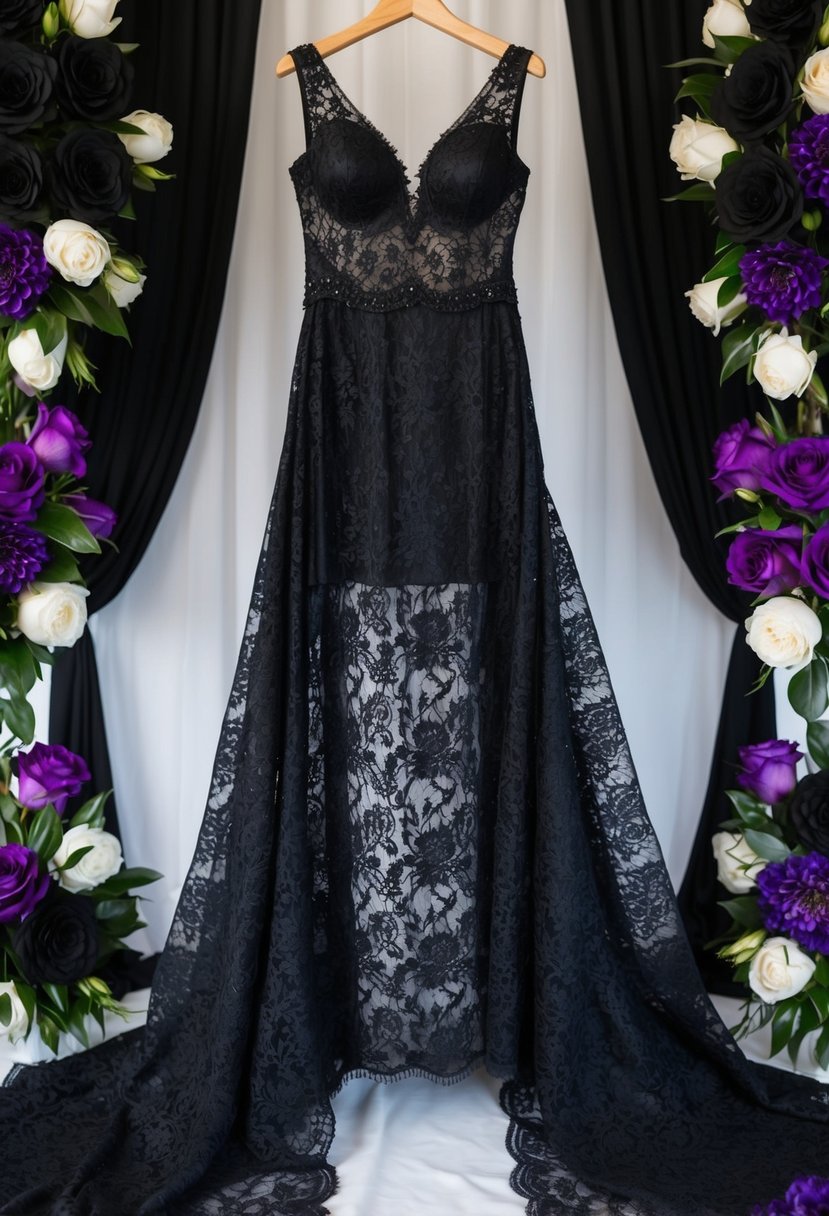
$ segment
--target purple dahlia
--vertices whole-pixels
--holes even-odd
[[[819,853],[814,852],[804,856],[791,855],[781,862],[768,863],[756,876],[759,893],[758,903],[765,927],[771,932],[778,932],[791,938],[806,949],[829,954],[829,858]]]
[[[811,249],[793,244],[785,240],[773,245],[764,245],[745,254],[740,261],[740,270],[748,303],[761,309],[770,321],[787,325],[810,308],[820,307],[822,298],[821,287],[823,271],[829,266],[829,261]]]
[[[23,523],[0,521],[0,591],[16,595],[29,583],[33,581],[39,572],[48,563],[49,555],[46,538]]]
[[[784,1198],[774,1200],[766,1207],[757,1206],[752,1209],[751,1216],[827,1216],[829,1212],[829,1178],[813,1176],[795,1180],[788,1189]]]
[[[829,114],[818,114],[808,120],[791,134],[789,145],[789,158],[807,198],[817,199],[829,206]]]
[[[40,298],[49,287],[52,271],[45,257],[41,238],[36,234],[25,229],[16,230],[0,223],[0,313],[20,320],[29,316],[34,310]]]

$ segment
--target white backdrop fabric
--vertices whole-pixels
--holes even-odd
[[[200,417],[181,475],[157,534],[129,586],[93,623],[125,852],[130,863],[154,866],[166,874],[145,910],[148,946],[162,945],[198,830],[281,447],[303,289],[303,252],[298,215],[287,168],[303,147],[304,133],[296,78],[275,79],[274,63],[286,49],[335,31],[369,11],[369,0],[263,0],[248,148],[226,300]],[[704,794],[732,629],[698,591],[681,559],[650,474],[619,359],[597,245],[563,0],[452,0],[458,15],[543,54],[549,75],[527,82],[519,138],[520,152],[533,171],[516,251],[516,275],[548,482],[570,538],[599,628],[648,806],[675,882],[681,879]],[[339,1216],[406,1216],[409,1209],[486,1216],[523,1208],[508,1190],[504,1124],[486,1077],[476,1076],[449,1092],[419,1080],[383,1087],[352,1081],[336,1099],[339,1129],[332,1158],[341,1166],[343,1189],[331,1208]],[[493,65],[490,58],[411,20],[344,51],[329,62],[343,88],[395,145],[412,171],[475,94]],[[426,1170],[430,1145],[452,1135],[456,1175]],[[205,207],[222,182],[204,182]]]

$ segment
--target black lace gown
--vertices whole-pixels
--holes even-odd
[[[330,1097],[347,1076],[425,1075],[448,1083],[482,1064],[502,1079],[516,1187],[533,1215],[738,1216],[783,1190],[795,1174],[829,1172],[829,1093],[817,1084],[746,1063],[707,1000],[683,933],[667,873],[646,815],[589,610],[544,478],[510,261],[529,171],[515,153],[516,126],[529,52],[511,46],[469,108],[432,148],[413,196],[397,154],[346,97],[312,46],[296,50],[309,144],[292,168],[307,248],[307,298],[277,484],[201,835],[155,982],[146,1029],[69,1060],[17,1071],[0,1093],[0,1209],[4,1214],[254,1216],[322,1213],[337,1181],[325,1158],[334,1133]]]

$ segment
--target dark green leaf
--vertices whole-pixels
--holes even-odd
[[[718,308],[724,308],[731,304],[742,288],[742,280],[738,277],[728,277],[721,285],[718,291],[717,300],[717,304]]]
[[[746,36],[721,36],[713,35],[715,46],[714,53],[719,63],[728,64],[735,62],[743,52],[750,47],[756,45],[756,40]]]
[[[94,889],[90,894],[97,898],[107,898],[120,896],[132,888],[149,884],[159,879],[163,876],[154,870],[136,867],[129,869],[124,869],[114,876]]]
[[[822,716],[829,704],[829,681],[827,677],[827,666],[824,659],[817,656],[806,667],[799,671],[790,679],[788,687],[788,700],[797,713],[809,722],[813,722]]]
[[[86,1001],[82,998],[73,1003],[69,1013],[68,1022],[69,1032],[84,1045],[83,1046],[88,1048],[90,1044],[89,1036],[85,1020],[87,1005]]]
[[[690,202],[708,202],[713,203],[716,197],[715,192],[711,186],[700,183],[691,186],[675,195],[667,197],[661,201],[666,202],[683,201]]]
[[[70,821],[69,827],[74,827],[84,824],[97,828],[103,828],[105,823],[103,808],[111,792],[109,789],[98,794],[82,805]]]
[[[64,864],[58,868],[61,870],[71,870],[85,856],[94,848],[94,845],[88,845],[73,851],[69,856]]]
[[[820,1068],[824,1069],[829,1069],[829,1025],[826,1025],[817,1040],[815,1047],[815,1057]]]
[[[59,1041],[59,1029],[55,1022],[45,1012],[40,1012],[37,1021],[41,1036],[47,1047],[55,1053],[57,1053]]]
[[[0,700],[0,705],[4,720],[14,735],[25,745],[33,741],[35,728],[35,718],[34,709],[22,695],[17,697],[13,696],[8,700]]]
[[[729,278],[738,272],[740,260],[744,255],[747,248],[743,245],[730,246],[727,252],[723,254],[717,262],[703,277],[703,283],[721,278]]]
[[[80,571],[76,560],[70,551],[64,547],[50,544],[50,563],[40,571],[37,577],[39,582],[82,582]]]
[[[759,812],[766,818],[765,805],[751,793],[736,789],[725,790],[726,795],[736,810],[741,819],[746,815],[750,815]]]
[[[765,506],[759,514],[759,522],[761,529],[766,530],[773,531],[779,528],[782,522],[780,515],[771,506]]]
[[[795,998],[778,1003],[772,1022],[772,1033],[771,1056],[777,1055],[786,1045],[794,1031],[799,1009],[799,1005]]]
[[[30,1029],[35,1022],[36,1006],[36,997],[35,990],[27,984],[19,980],[15,980],[15,985],[17,992],[26,1013],[29,1025],[27,1032],[27,1038]]]
[[[829,987],[829,959],[823,955],[819,955],[816,961],[816,966],[814,974],[814,979],[819,986]]]
[[[23,696],[30,691],[36,681],[36,670],[33,657],[23,638],[5,641],[0,647],[0,683],[4,688],[19,691]]]
[[[61,844],[63,837],[63,831],[61,821],[53,807],[50,805],[43,808],[36,813],[28,830],[28,846],[36,851],[44,864],[50,860]]]
[[[4,825],[7,841],[7,843],[25,844],[25,834],[19,822],[14,820],[10,821],[6,821]]]
[[[720,906],[742,927],[752,930],[762,925],[762,918],[755,898],[751,896],[743,896],[724,901],[718,901]]]
[[[68,1013],[69,1009],[68,986],[45,982],[41,986],[46,994],[60,1012]]]
[[[677,101],[684,97],[690,97],[698,103],[707,114],[711,97],[721,82],[722,78],[719,74],[709,73],[698,73],[687,76],[683,81],[682,85],[676,96]]]
[[[110,121],[102,124],[103,128],[118,134],[124,134],[129,135],[134,134],[144,136],[146,133],[144,129],[128,122],[127,121]]]
[[[101,553],[100,545],[75,511],[68,506],[52,502],[46,502],[39,511],[37,519],[31,526],[53,540],[75,552],[84,553]]]
[[[823,988],[814,988],[809,991],[809,997],[816,1010],[820,1017],[821,1022],[829,1021],[829,991]]]
[[[777,837],[768,833],[747,829],[744,834],[747,843],[759,857],[769,861],[783,861],[790,855],[791,851],[785,843]]]
[[[12,1007],[11,998],[9,993],[3,993],[0,997],[0,1024],[4,1027],[8,1027],[11,1022],[12,1016]]]
[[[29,319],[25,328],[32,327],[36,330],[44,355],[52,352],[61,342],[66,334],[66,321],[63,316],[50,310],[43,310],[39,308]]]
[[[829,723],[824,721],[818,721],[808,723],[806,739],[808,751],[814,761],[821,769],[829,768]]]
[[[721,384],[748,363],[752,357],[756,331],[756,327],[751,324],[744,324],[731,329],[724,337],[722,346],[723,358],[723,365],[720,380]]]

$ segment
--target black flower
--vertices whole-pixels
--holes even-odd
[[[44,54],[17,42],[0,40],[0,131],[15,134],[38,122],[43,118],[51,100],[57,70],[54,61]]]
[[[61,41],[57,57],[59,70],[56,86],[57,96],[62,109],[69,116],[96,121],[104,121],[120,117],[128,110],[134,72],[132,65],[117,46],[105,38],[87,39],[71,36]]]
[[[764,37],[786,44],[794,48],[802,48],[813,41],[821,21],[825,0],[754,0],[746,10],[746,15],[753,32]]]
[[[0,0],[0,34],[6,36],[30,29],[41,21],[44,5],[42,0]]]
[[[799,841],[809,848],[829,857],[829,771],[823,770],[803,778],[796,787],[789,806],[790,821]]]
[[[53,883],[52,889],[30,915],[25,918],[12,934],[12,944],[25,978],[31,984],[47,983],[68,984],[88,976],[93,970],[98,957],[99,939],[93,901],[81,895],[68,893]]]
[[[781,240],[801,218],[803,211],[803,194],[797,178],[788,162],[765,146],[756,146],[733,161],[722,171],[717,180],[716,197],[720,226],[729,238],[736,242],[771,242]]]
[[[43,175],[41,160],[36,150],[4,135],[0,135],[0,220],[24,220],[36,211],[42,189]]]
[[[759,139],[772,131],[784,121],[793,104],[793,84],[795,68],[791,54],[785,47],[769,42],[760,42],[744,51],[735,62],[729,75],[723,77],[711,98],[711,116],[736,139],[743,143]]]
[[[79,129],[65,136],[56,147],[49,171],[49,183],[54,202],[61,213],[93,225],[107,222],[122,209],[128,200],[131,186],[133,163],[120,139],[108,131]]]
[[[426,609],[412,614],[410,622],[412,630],[417,638],[437,648],[445,642],[449,635],[450,625],[445,613],[437,609]]]

